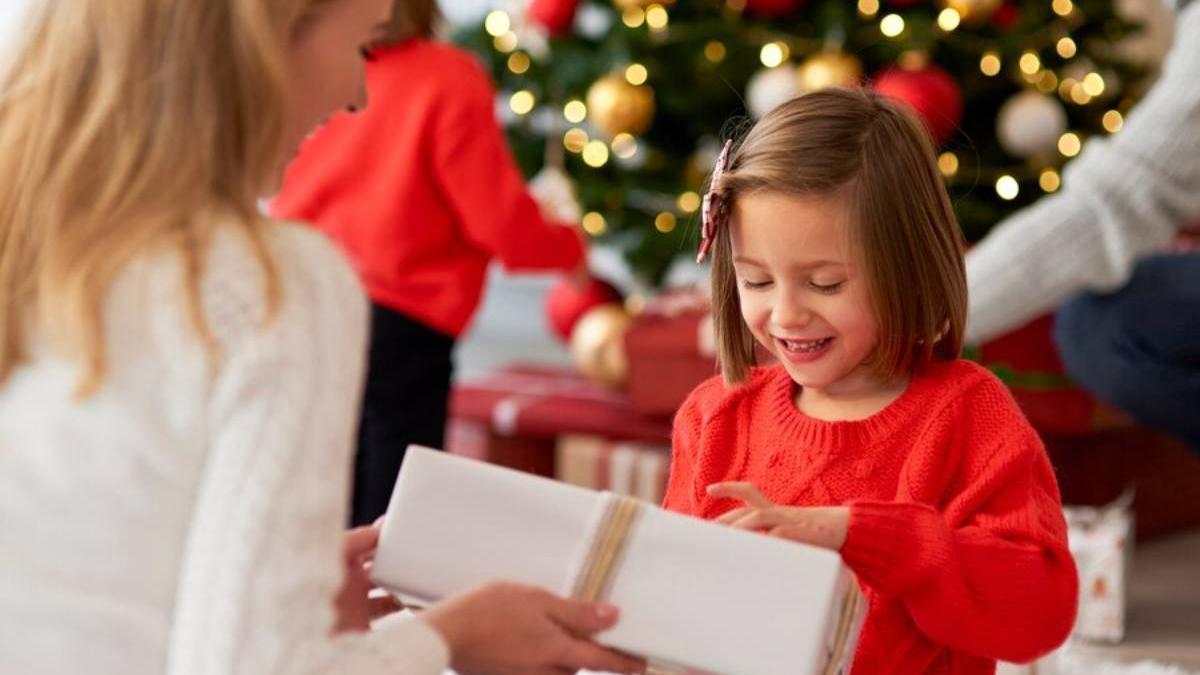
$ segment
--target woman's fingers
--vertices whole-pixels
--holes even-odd
[[[574,672],[579,669],[616,673],[641,673],[645,668],[645,661],[624,655],[591,642],[580,640],[572,640],[570,644],[565,648],[561,665],[570,669]]]
[[[378,544],[379,528],[375,526],[364,526],[348,530],[343,536],[343,553],[346,560],[355,560],[372,553]]]

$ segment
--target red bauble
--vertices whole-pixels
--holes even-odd
[[[532,0],[527,11],[528,18],[544,28],[552,35],[561,35],[569,32],[573,24],[579,0]]]
[[[922,120],[938,145],[944,144],[951,138],[962,120],[964,106],[961,90],[951,75],[939,67],[930,65],[914,70],[895,68],[886,70],[876,77],[873,87],[878,93],[904,102],[910,105]]]
[[[1005,2],[995,13],[992,18],[993,24],[1002,30],[1009,30],[1015,27],[1020,21],[1020,12],[1018,7],[1012,2]]]
[[[616,288],[603,280],[592,278],[582,285],[577,284],[573,279],[563,277],[551,288],[546,298],[545,308],[547,319],[555,334],[564,340],[568,340],[577,321],[589,310],[601,304],[621,301],[622,296]]]
[[[796,11],[803,4],[803,0],[746,0],[745,9],[746,12],[769,17],[777,18],[789,15]]]

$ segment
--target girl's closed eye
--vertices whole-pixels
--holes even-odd
[[[810,288],[817,292],[825,294],[833,294],[841,290],[844,284],[844,281],[811,280],[809,283]]]
[[[772,283],[771,280],[760,280],[742,279],[742,287],[748,290],[758,290],[766,288]]]

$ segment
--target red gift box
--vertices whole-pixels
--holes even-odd
[[[1133,487],[1137,537],[1153,536],[1200,524],[1200,505],[1193,497],[1200,488],[1200,460],[1176,440],[1142,427],[1070,382],[1052,339],[1053,317],[1048,315],[981,347],[978,359],[1005,381],[1024,413],[1043,438],[1055,470],[1064,503],[1082,505],[1103,505],[1115,499],[1125,490]]]
[[[706,312],[690,312],[674,316],[646,313],[637,317],[625,336],[625,348],[629,366],[627,388],[630,401],[636,410],[649,415],[672,415],[695,387],[718,372],[712,346],[712,316]]]
[[[456,382],[451,395],[448,450],[543,475],[554,475],[555,444],[560,436],[586,434],[616,441],[632,441],[670,445],[671,417],[646,415],[635,410],[626,394],[589,381],[572,370],[540,366],[512,366],[493,373]]]
[[[1067,374],[1052,338],[1053,316],[1044,316],[983,346],[979,350],[978,359],[1005,382],[1028,419],[1039,432],[1062,435],[1085,434],[1098,429],[1120,426],[1120,417],[1108,408],[1100,405],[1094,396],[1074,385]]]

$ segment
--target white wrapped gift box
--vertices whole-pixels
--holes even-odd
[[[373,568],[375,582],[406,600],[425,604],[488,581],[500,579],[539,586],[562,595],[578,595],[580,577],[605,567],[602,598],[622,610],[619,625],[597,637],[599,642],[673,669],[690,669],[730,675],[768,675],[848,672],[866,607],[857,584],[836,553],[686,517],[648,505],[638,507],[611,566],[596,566],[598,545],[611,539],[609,520],[617,497],[445,453],[414,447],[409,450],[392,498]]]
[[[1068,525],[1069,546],[1076,563],[1079,576],[1080,594],[1077,620],[1072,635],[1074,639],[1097,642],[1114,643],[1123,641],[1126,622],[1127,589],[1132,566],[1133,532],[1133,517],[1128,505],[1133,496],[1127,495],[1113,504],[1103,507],[1068,507],[1064,509]]]

